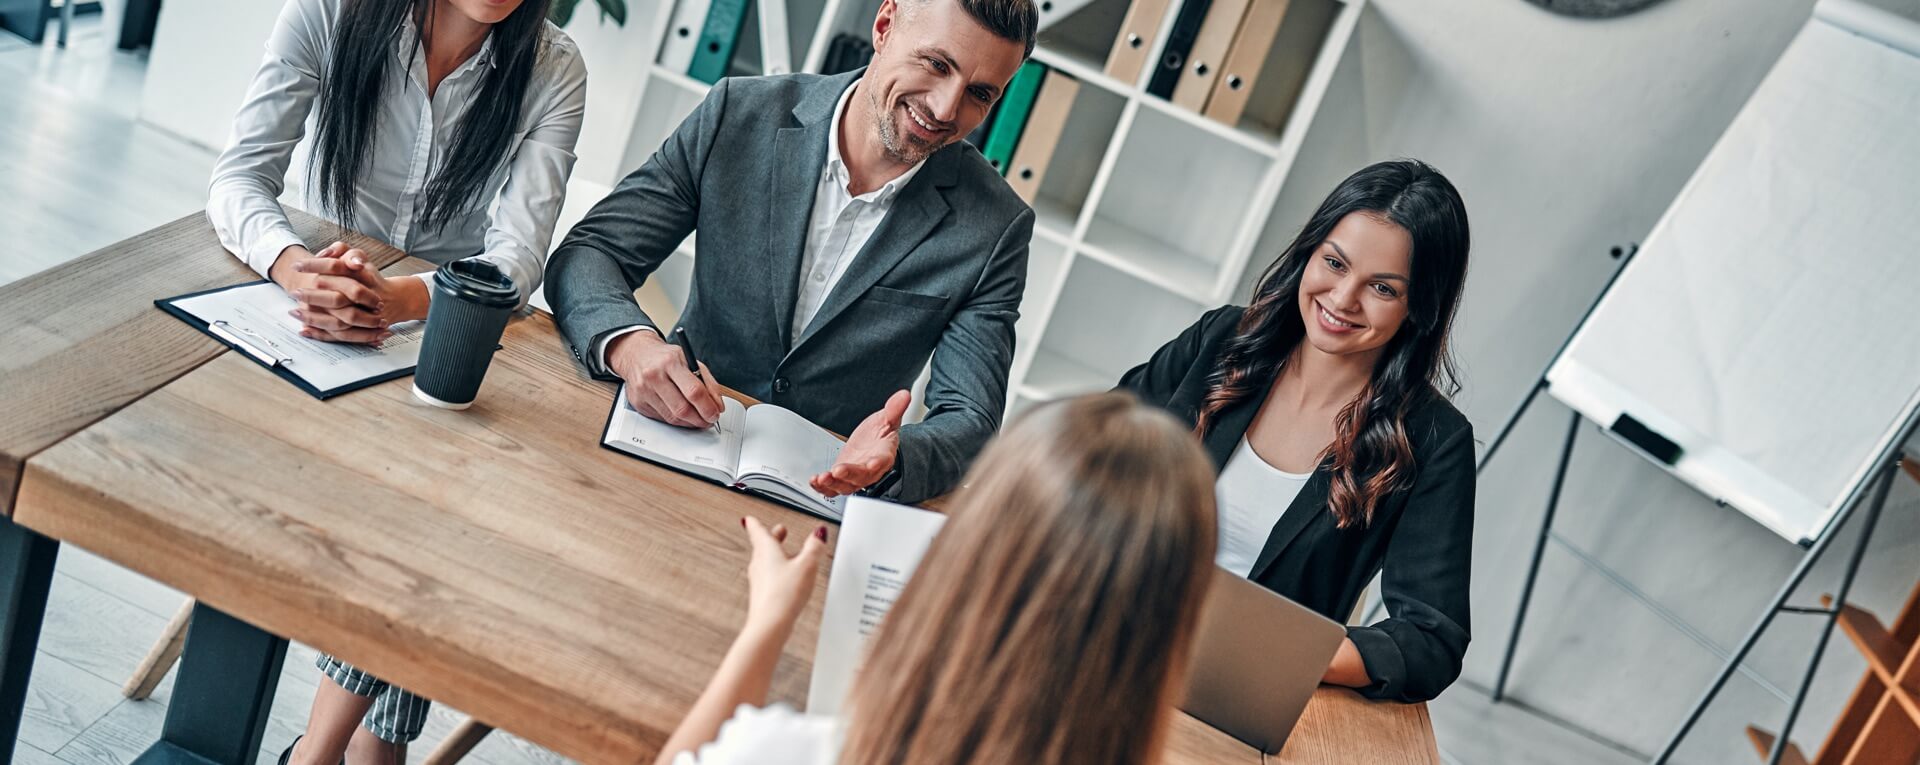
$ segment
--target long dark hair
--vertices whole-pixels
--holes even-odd
[[[1416,467],[1405,427],[1406,414],[1433,392],[1449,397],[1458,391],[1457,371],[1448,349],[1448,337],[1465,279],[1470,241],[1465,205],[1454,186],[1436,169],[1415,159],[1375,163],[1349,176],[1328,195],[1289,246],[1262,276],[1256,293],[1217,360],[1195,429],[1203,435],[1220,412],[1270,386],[1306,333],[1298,302],[1305,268],[1328,235],[1345,216],[1355,213],[1374,215],[1407,231],[1412,242],[1408,319],[1384,347],[1366,386],[1335,418],[1336,436],[1328,451],[1332,456],[1329,506],[1340,528],[1369,524],[1381,499],[1412,484]]]
[[[378,132],[378,119],[393,53],[401,40],[409,12],[416,21],[415,48],[422,46],[436,10],[437,0],[343,0],[339,22],[333,34],[331,58],[321,79],[315,140],[309,171],[320,201],[342,227],[352,228],[356,187],[370,164]],[[429,179],[415,217],[428,229],[439,229],[478,202],[485,185],[506,154],[519,121],[538,57],[544,55],[543,30],[550,0],[527,0],[491,30],[493,65],[477,74],[485,79],[454,131],[442,165]]]

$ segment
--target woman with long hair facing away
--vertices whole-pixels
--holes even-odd
[[[840,718],[801,715],[783,705],[761,708],[782,646],[809,597],[825,547],[823,526],[792,557],[781,549],[786,530],[745,519],[752,547],[748,620],[708,687],[661,751],[658,764],[925,765],[1133,765],[1156,760],[1171,709],[1184,685],[1184,660],[1210,579],[1214,540],[1212,470],[1187,428],[1126,394],[1109,393],[1042,405],[1012,425],[983,452],[952,507],[946,524],[875,636]]]
[[[1365,167],[1337,185],[1260,280],[1249,305],[1213,309],[1123,377],[1120,386],[1182,418],[1200,437],[1218,473],[1218,564],[1342,623],[1378,573],[1389,618],[1375,625],[1352,627],[1322,681],[1355,688],[1368,697],[1418,701],[1434,698],[1458,676],[1469,639],[1468,585],[1475,475],[1471,425],[1447,400],[1457,389],[1447,341],[1465,279],[1469,242],[1466,208],[1453,185],[1435,169],[1418,161],[1388,161]]]
[[[425,318],[431,294],[425,278],[383,278],[361,252],[337,243],[314,251],[296,234],[278,200],[293,166],[298,205],[437,265],[475,255],[513,279],[523,304],[537,287],[571,168],[584,110],[586,72],[580,54],[566,35],[547,21],[548,0],[286,0],[210,185],[208,216],[225,247],[286,290],[298,305],[292,312],[310,339],[374,344],[388,337],[390,324]],[[428,702],[326,655],[317,662],[323,673],[305,734],[283,753],[281,762],[336,764],[350,747],[355,765],[404,760],[404,745],[420,734]]]
[[[384,279],[357,249],[302,241],[278,202],[293,169],[294,205],[435,264],[476,255],[513,279],[523,305],[537,289],[570,172],[584,111],[586,70],[572,40],[546,20],[550,0],[286,0],[210,184],[207,214],[225,248],[289,292],[306,337],[337,342],[377,343],[389,335],[389,325],[426,317],[431,276]]]

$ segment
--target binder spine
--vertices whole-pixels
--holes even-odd
[[[1035,97],[1047,70],[1045,66],[1029,60],[1018,70],[1000,102],[987,143],[986,157],[993,168],[1004,176],[1019,141]]]
[[[1211,0],[1186,0],[1179,10],[1165,47],[1149,81],[1147,89],[1149,94],[1170,100],[1201,27],[1212,4]]]
[[[687,74],[695,79],[711,85],[726,75],[746,19],[747,0],[713,0],[710,8]]]

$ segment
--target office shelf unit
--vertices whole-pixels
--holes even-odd
[[[1146,68],[1134,82],[1122,82],[1104,73],[1105,60],[1128,10],[1128,0],[1096,0],[1043,31],[1033,58],[1082,82],[1034,205],[1037,216],[1008,403],[1013,412],[1046,399],[1105,389],[1205,311],[1243,296],[1332,185],[1366,161],[1363,84],[1357,32],[1368,0],[1292,0],[1276,43],[1238,125],[1224,125],[1144,92],[1175,14],[1163,18]],[[673,13],[673,0],[651,0],[634,8],[654,18],[647,68],[615,179],[642,164],[707,93],[706,84],[653,63]],[[868,35],[880,0],[786,0],[791,54],[800,71],[820,71],[829,43],[838,34]],[[733,63],[733,74],[760,73],[757,20],[752,9]],[[667,295],[683,300],[690,266],[661,273]],[[691,266],[692,237],[679,250]]]

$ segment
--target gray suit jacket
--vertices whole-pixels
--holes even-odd
[[[972,147],[960,141],[935,153],[895,200],[893,207],[795,343],[789,339],[810,214],[825,161],[829,126],[838,98],[862,71],[832,76],[802,74],[722,80],[641,168],[627,177],[570,232],[547,262],[545,292],[574,355],[599,379],[613,379],[593,355],[596,339],[633,324],[659,328],[636,304],[633,293],[692,230],[699,232],[691,293],[681,319],[718,381],[757,399],[786,407],[831,430],[848,434],[895,391],[910,387],[931,354],[934,364],[925,396],[929,416],[901,431],[894,498],[911,503],[953,488],[997,426],[1004,407],[1034,214]]]

